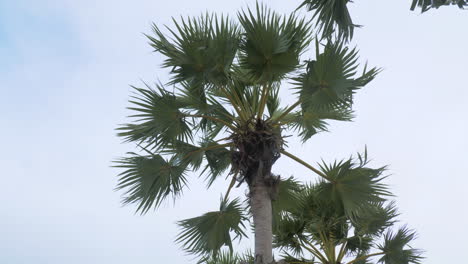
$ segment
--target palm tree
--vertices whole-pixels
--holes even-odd
[[[294,205],[282,209],[277,216],[274,235],[274,246],[282,250],[285,255],[284,259],[289,263],[319,264],[366,264],[370,263],[397,264],[421,263],[422,258],[420,250],[412,248],[409,244],[415,237],[415,233],[405,226],[401,227],[395,232],[391,230],[396,222],[395,218],[398,214],[394,202],[387,199],[390,194],[382,182],[385,167],[374,169],[366,168],[367,160],[367,152],[363,155],[358,155],[358,159],[351,158],[330,165],[322,164],[321,169],[329,178],[340,183],[336,184],[322,180],[313,184],[300,185],[295,183],[296,188],[288,188],[289,199],[295,201]],[[351,185],[359,182],[359,186],[352,187],[354,192],[346,191]],[[310,259],[303,258],[305,253],[311,255]],[[376,262],[369,261],[377,257]]]
[[[398,213],[394,202],[387,199],[390,195],[382,181],[385,177],[380,176],[385,171],[385,167],[373,169],[366,168],[367,160],[367,151],[362,155],[358,154],[357,159],[351,158],[337,162],[331,165],[322,164],[320,170],[331,179],[340,183],[336,185],[323,179],[314,183],[302,184],[291,178],[283,182],[279,191],[281,195],[278,201],[274,202],[274,235],[273,246],[283,254],[283,263],[296,264],[368,264],[372,263],[397,264],[421,263],[422,258],[422,251],[411,247],[410,243],[416,236],[415,232],[402,225],[395,233],[393,227],[397,221]],[[242,254],[223,251],[218,255],[201,261],[206,264],[253,264],[254,260],[249,253]],[[354,192],[349,192],[345,189],[358,182],[360,187],[354,187]]]
[[[292,179],[283,179],[272,173],[272,167],[281,154],[305,166],[322,178],[329,188],[337,188],[345,212],[352,213],[355,209],[375,203],[376,197],[386,192],[380,187],[375,187],[375,171],[362,166],[359,177],[337,178],[327,170],[318,169],[287,151],[284,133],[296,133],[305,142],[315,134],[327,130],[327,120],[351,121],[353,117],[353,94],[372,80],[380,70],[365,67],[362,73],[358,74],[357,50],[348,48],[343,40],[327,38],[314,38],[310,24],[293,14],[282,16],[257,3],[256,10],[239,11],[237,23],[227,17],[207,14],[197,18],[174,20],[174,27],[167,27],[167,34],[154,24],[153,34],[147,36],[153,49],[166,57],[162,66],[170,69],[171,79],[169,83],[134,88],[135,93],[131,98],[132,122],[120,126],[118,135],[127,141],[136,143],[140,151],[117,160],[116,167],[122,168],[117,188],[124,190],[123,204],[136,204],[140,214],[157,207],[168,198],[177,198],[189,183],[188,172],[200,171],[200,175],[205,175],[208,188],[225,173],[230,179],[218,210],[179,223],[182,228],[177,240],[188,252],[201,256],[215,256],[222,246],[228,246],[232,251],[232,240],[244,237],[248,213],[252,215],[255,238],[255,263],[272,263],[273,221],[282,209],[289,206],[288,191],[280,191],[291,185]],[[281,106],[278,91],[284,88],[288,81],[298,100],[289,106]],[[248,186],[247,204],[228,197],[235,184]],[[304,61],[300,58],[311,44],[315,44],[315,58]]]

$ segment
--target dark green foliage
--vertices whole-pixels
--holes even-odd
[[[421,263],[422,258],[420,255],[421,251],[416,249],[410,248],[404,249],[416,236],[414,232],[405,227],[401,227],[396,233],[389,231],[384,237],[384,242],[380,245],[378,247],[381,251],[386,253],[379,259],[379,263],[390,264],[404,264],[413,263],[417,264]]]
[[[213,148],[221,145],[213,142],[207,142],[202,145],[205,149],[205,155],[207,163],[206,167],[205,167],[204,171],[208,171],[207,182],[209,188],[214,181],[214,180],[229,168],[231,164],[231,152],[224,148]]]
[[[192,138],[192,133],[189,121],[181,110],[184,105],[179,102],[174,94],[165,90],[160,86],[155,90],[147,86],[147,89],[134,87],[136,93],[129,102],[134,106],[127,108],[137,113],[130,116],[135,122],[124,125],[117,130],[121,131],[118,135],[125,138],[128,141],[134,141],[140,143],[145,143],[152,144],[159,147],[168,143],[174,139],[177,139],[186,141]]]
[[[336,162],[331,165],[324,164],[320,165],[323,172],[328,178],[329,181],[321,181],[318,185],[320,195],[326,200],[334,202],[337,206],[342,208],[348,217],[353,217],[354,213],[363,208],[368,208],[377,203],[384,201],[384,196],[391,195],[385,184],[381,183],[384,178],[382,174],[386,168],[374,169],[367,167],[367,159],[362,159],[356,164],[351,158],[345,161]]]
[[[298,261],[297,257],[308,253],[314,255],[318,263],[349,263],[368,264],[372,257],[379,257],[384,264],[411,263],[418,264],[422,258],[419,250],[412,249],[409,244],[415,237],[414,233],[405,228],[401,229],[395,234],[391,231],[398,215],[394,202],[386,200],[390,195],[385,185],[381,183],[383,169],[369,169],[367,161],[367,152],[363,155],[359,155],[357,160],[350,159],[329,165],[322,165],[322,169],[327,179],[313,184],[309,184],[295,189],[298,193],[289,195],[294,197],[296,206],[292,206],[283,211],[274,232],[274,246],[283,251],[291,262]],[[383,245],[375,244],[383,239]],[[350,260],[344,262],[345,257]]]
[[[315,19],[315,26],[322,34],[322,39],[329,38],[334,32],[341,38],[347,40],[351,39],[353,36],[354,28],[359,26],[354,24],[348,10],[347,4],[353,1],[349,0],[305,0],[299,7],[298,9],[305,6],[307,10],[313,12],[312,18]]]
[[[382,234],[382,232],[393,225],[395,222],[394,218],[398,216],[396,207],[394,201],[386,204],[382,202],[375,202],[368,204],[365,208],[360,210],[355,214],[353,216],[352,222],[354,223],[355,233],[359,235],[378,236]]]
[[[296,69],[300,64],[299,57],[308,45],[310,41],[310,28],[304,20],[298,20],[293,14],[288,17],[281,17],[265,7],[257,5],[256,13],[249,9],[238,14],[239,21],[244,30],[244,37],[241,44],[240,65],[252,75],[261,82],[270,82],[282,80],[286,74]]]
[[[373,68],[368,71],[365,69],[361,76],[357,76],[358,58],[358,53],[356,49],[350,49],[341,42],[329,43],[324,46],[324,50],[321,54],[318,47],[319,43],[317,43],[316,59],[308,62],[306,72],[301,74],[295,78],[296,84],[302,103],[302,107],[303,111],[319,109],[342,111],[352,106],[354,93],[375,78],[379,71],[377,68]]]
[[[412,0],[411,10],[415,10],[416,6],[421,8],[421,12],[425,12],[431,9],[432,8],[438,8],[442,6],[455,5],[462,9],[467,6],[468,6],[468,2],[465,0]]]
[[[180,221],[179,224],[182,229],[181,233],[177,237],[176,242],[181,243],[185,250],[194,254],[201,255],[205,255],[207,254],[216,256],[222,246],[228,246],[232,252],[232,240],[246,236],[244,232],[245,226],[243,222],[247,219],[244,214],[244,210],[239,203],[238,198],[230,202],[222,199],[219,211],[209,212],[201,216]],[[231,232],[236,235],[233,239],[231,236]]]
[[[317,133],[322,132],[328,131],[328,124],[327,120],[344,121],[352,121],[353,117],[352,110],[348,109],[330,108],[332,109],[316,109],[310,108],[305,111],[301,111],[295,112],[289,115],[285,118],[285,122],[288,126],[288,128],[298,132],[303,142],[305,142]]]
[[[157,207],[169,196],[175,198],[181,194],[183,188],[186,184],[186,164],[176,157],[166,160],[161,156],[157,155],[142,156],[132,153],[130,157],[124,158],[118,161],[117,167],[125,169],[119,176],[119,181],[117,189],[126,189],[124,201],[123,199],[124,204],[133,203],[139,204],[137,210],[143,213],[147,212],[152,206]]]
[[[328,123],[324,120],[352,121],[353,115],[352,106],[354,93],[375,78],[380,70],[375,67],[367,71],[365,68],[361,75],[357,76],[358,59],[357,50],[347,48],[342,42],[330,43],[324,46],[324,50],[321,54],[317,46],[316,60],[309,61],[305,72],[294,78],[294,83],[298,91],[302,110],[286,117],[286,122],[292,128],[298,131],[304,142],[317,133],[323,131],[327,131]]]
[[[217,16],[207,14],[199,18],[190,18],[186,20],[182,18],[180,23],[174,20],[176,31],[169,29],[172,34],[173,39],[168,39],[156,25],[153,26],[153,30],[156,37],[147,35],[151,45],[156,51],[166,56],[163,66],[171,68],[172,75],[174,84],[185,81],[201,84],[225,84],[228,80],[230,69],[237,51],[240,39],[238,27],[230,22],[227,17],[218,18]]]

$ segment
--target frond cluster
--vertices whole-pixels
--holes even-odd
[[[438,8],[442,6],[455,5],[456,5],[461,9],[463,9],[468,6],[468,1],[464,0],[412,0],[411,10],[415,10],[416,6],[421,8],[421,12],[425,12],[433,8]]]
[[[260,162],[253,157],[259,153],[249,151],[247,145],[255,149],[260,142],[268,142],[263,137],[271,139],[263,151],[271,151],[271,159],[276,159],[283,148],[282,131],[288,130],[297,132],[305,141],[318,132],[327,130],[327,120],[351,121],[353,94],[374,78],[378,71],[374,68],[356,77],[357,51],[348,49],[342,42],[326,43],[323,52],[319,52],[318,40],[316,58],[305,63],[301,61],[301,56],[312,42],[312,30],[305,21],[294,14],[282,16],[257,3],[256,10],[239,11],[237,24],[227,17],[207,14],[197,18],[174,20],[174,28],[167,27],[167,35],[157,26],[153,25],[153,34],[147,36],[153,49],[165,56],[163,67],[170,69],[171,81],[167,84],[157,84],[154,88],[148,85],[133,88],[135,93],[130,100],[131,122],[118,127],[119,134],[126,142],[134,142],[144,155],[130,153],[128,157],[117,161],[117,167],[129,168],[120,174],[118,189],[125,189],[124,203],[138,203],[138,210],[144,213],[162,203],[169,196],[177,197],[188,183],[185,172],[200,170],[206,177],[208,187],[226,171],[238,176],[239,180],[248,177],[247,169],[241,168],[253,159],[255,167]],[[279,92],[284,81],[294,81],[299,100],[290,107],[281,106]],[[180,175],[164,174],[169,161]],[[169,181],[164,177],[172,177]]]
[[[358,161],[351,159],[321,166],[322,172],[330,181],[322,180],[314,184],[302,185],[293,195],[297,205],[277,212],[277,222],[274,238],[275,247],[281,249],[287,259],[294,263],[306,253],[313,255],[314,260],[304,260],[305,263],[370,263],[372,259],[385,264],[398,264],[420,263],[422,251],[411,248],[410,243],[415,237],[414,233],[405,227],[401,228],[397,233],[393,233],[392,228],[398,215],[394,202],[387,200],[391,195],[386,185],[382,183],[384,168],[374,169],[367,167],[366,155],[359,155]]]
[[[245,237],[246,235],[243,230],[245,229],[243,222],[245,220],[244,210],[239,203],[238,198],[230,202],[222,199],[219,211],[209,212],[199,217],[191,218],[178,222],[182,229],[181,233],[177,237],[176,242],[180,242],[185,249],[192,254],[205,255],[216,257],[222,246],[228,246],[232,253],[232,241],[238,238]],[[231,233],[235,234],[235,237],[231,237]]]
[[[318,30],[322,34],[322,38],[329,38],[335,33],[341,38],[347,40],[353,38],[354,28],[359,26],[354,24],[350,15],[347,4],[353,1],[349,0],[305,0],[298,8],[306,7],[308,11],[313,12],[312,19],[315,19],[315,25]]]

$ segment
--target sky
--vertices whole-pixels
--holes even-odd
[[[168,80],[167,71],[161,70],[162,57],[153,53],[142,33],[150,33],[151,23],[171,25],[171,16],[196,16],[207,10],[229,14],[235,19],[237,10],[254,5],[255,1],[176,0],[172,1],[70,0],[52,1],[0,0],[0,183],[0,263],[69,264],[103,264],[196,263],[193,257],[186,255],[173,241],[178,231],[177,221],[217,209],[220,194],[225,191],[228,182],[218,181],[209,192],[204,190],[205,183],[194,174],[183,197],[143,216],[136,214],[133,206],[121,207],[121,193],[114,191],[119,170],[111,167],[113,160],[134,149],[134,145],[124,144],[116,136],[115,128],[126,121],[130,85]],[[468,120],[467,116],[468,88],[466,83],[468,31],[468,13],[454,8],[444,8],[423,14],[409,11],[409,1],[374,0],[359,0],[350,6],[354,22],[365,26],[357,30],[353,42],[360,50],[361,61],[383,68],[383,73],[356,95],[355,108],[357,117],[353,123],[333,123],[329,133],[318,134],[306,144],[302,144],[295,138],[289,139],[290,151],[310,163],[346,158],[367,147],[374,166],[389,164],[389,184],[401,213],[400,222],[418,231],[418,238],[413,245],[426,251],[424,264],[455,263],[465,258],[468,216],[468,199],[466,193],[468,182]],[[274,166],[273,171],[285,177],[292,175],[305,182],[318,180],[311,172],[283,156]],[[301,1],[268,1],[269,7],[282,13],[293,11]],[[291,103],[293,99],[284,88],[283,104]],[[243,197],[246,190],[240,187],[233,194]],[[252,247],[252,241],[245,241],[238,248]]]

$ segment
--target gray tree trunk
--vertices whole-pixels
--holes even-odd
[[[266,185],[264,179],[259,177],[259,178],[251,188],[251,210],[253,217],[255,236],[255,250],[256,264],[268,264],[273,262],[272,249],[272,208],[270,192],[270,187]]]

